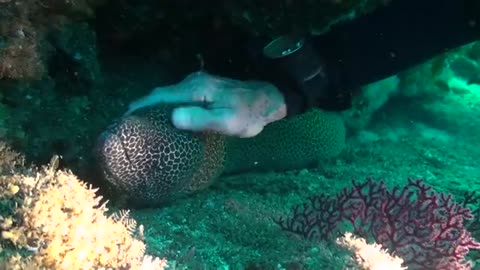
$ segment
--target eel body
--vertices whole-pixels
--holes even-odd
[[[276,122],[269,125],[260,134],[253,138],[233,138],[210,132],[189,132],[174,128],[170,121],[172,108],[167,106],[157,106],[141,109],[132,114],[117,120],[102,133],[97,142],[96,151],[100,167],[106,179],[132,204],[138,206],[156,206],[183,195],[192,193],[207,187],[222,174],[240,173],[253,171],[286,170],[308,167],[325,159],[338,155],[344,147],[345,137],[345,130],[342,119],[337,115],[315,110],[295,118]]]

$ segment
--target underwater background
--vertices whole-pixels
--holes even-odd
[[[354,254],[359,250],[337,243],[337,238],[350,231],[372,243],[383,239],[384,248],[403,258],[408,269],[471,269],[479,269],[480,247],[473,239],[480,240],[479,213],[480,165],[480,42],[470,43],[358,90],[351,109],[333,114],[316,111],[270,125],[259,137],[248,139],[224,139],[220,159],[215,137],[201,149],[204,158],[181,164],[203,175],[208,187],[186,196],[174,197],[161,205],[137,208],[104,179],[95,148],[101,134],[124,114],[130,102],[149,93],[154,87],[175,83],[201,68],[212,74],[246,80],[251,74],[248,63],[238,51],[238,46],[250,35],[274,36],[297,29],[306,29],[314,36],[328,30],[331,23],[353,19],[389,3],[383,0],[319,1],[192,1],[24,0],[0,0],[0,193],[1,269],[163,269],[165,257],[168,269],[398,269],[402,268],[375,268],[358,262]],[[421,230],[406,219],[391,220],[392,232],[403,231],[397,235],[382,234],[372,213],[358,213],[358,201],[380,207],[391,207],[398,216],[417,216],[427,226]],[[431,227],[448,223],[456,232],[432,239]],[[359,217],[353,222],[338,221],[342,214]],[[440,267],[438,261],[450,255],[457,258]],[[108,209],[93,198],[101,195],[108,202]],[[150,265],[141,260],[145,253],[152,256]],[[202,165],[213,164],[207,178]],[[108,259],[99,259],[98,253],[108,253]],[[97,193],[84,191],[91,185]],[[73,221],[82,216],[81,226]],[[439,194],[452,195],[451,200]],[[63,232],[60,239],[54,233]]]

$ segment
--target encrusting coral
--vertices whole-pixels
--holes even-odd
[[[22,256],[18,253],[9,256],[5,262],[2,269],[110,269],[163,269],[166,264],[165,260],[145,255],[145,245],[143,241],[143,226],[137,226],[136,221],[128,217],[128,211],[121,211],[112,215],[106,215],[107,210],[106,202],[102,202],[102,197],[95,194],[97,190],[81,181],[69,171],[57,170],[59,157],[55,156],[52,160],[50,165],[39,169],[22,167],[18,169],[12,168],[0,171],[0,201],[2,206],[8,205],[7,210],[3,209],[0,219],[1,237],[1,243],[3,247],[14,246],[25,254],[24,250],[28,250],[29,256]],[[0,149],[10,151],[6,147]],[[0,166],[5,169],[9,166]]]
[[[337,243],[342,246],[346,247],[354,252],[356,261],[363,269],[376,270],[382,270],[386,269],[393,270],[403,270],[408,268],[402,266],[403,260],[399,257],[390,255],[387,251],[383,249],[381,245],[375,243],[371,244],[368,244],[365,239],[356,237],[351,233],[346,233],[344,236],[337,239]]]

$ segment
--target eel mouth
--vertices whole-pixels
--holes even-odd
[[[100,167],[103,172],[105,177],[111,181],[118,182],[118,175],[122,174],[122,166],[118,166],[118,162],[121,160],[128,162],[128,164],[132,164],[126,148],[121,138],[118,134],[118,127],[119,129],[118,123],[108,127],[105,131],[101,133],[97,140],[95,150],[97,158],[100,164]]]
[[[114,150],[113,147],[115,145],[119,145],[120,141],[120,138],[114,133],[109,130],[102,132],[98,138],[97,137],[96,148],[97,152],[102,156],[106,156],[107,154],[112,152]],[[126,149],[122,149],[123,151]],[[115,150],[118,151],[118,149]]]
[[[98,149],[100,150],[100,154],[104,157],[108,157],[114,154],[117,156],[124,156],[131,165],[131,160],[129,157],[127,149],[123,141],[116,131],[114,126],[112,128],[102,132],[98,139],[97,144]]]

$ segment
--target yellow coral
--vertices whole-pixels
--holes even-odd
[[[343,237],[337,239],[337,243],[354,251],[356,257],[356,261],[365,269],[370,270],[402,270],[407,268],[402,266],[403,261],[400,257],[392,256],[384,250],[383,250],[381,246],[377,244],[370,244],[366,243],[365,239],[353,237],[352,233],[346,233]]]
[[[69,171],[56,170],[57,159],[53,159],[51,165],[40,170],[30,170],[28,174],[0,175],[0,199],[7,199],[15,201],[17,205],[13,217],[5,217],[1,223],[6,228],[2,233],[2,241],[9,241],[21,248],[26,248],[33,251],[33,256],[27,260],[22,260],[17,256],[11,257],[6,269],[24,269],[28,266],[33,264],[39,269],[66,269],[70,270],[115,269],[163,269],[166,260],[145,256],[145,245],[141,239],[132,236],[137,229],[135,220],[128,218],[128,211],[123,211],[110,216],[106,215],[107,208],[101,196],[96,196],[96,190],[81,181]]]

